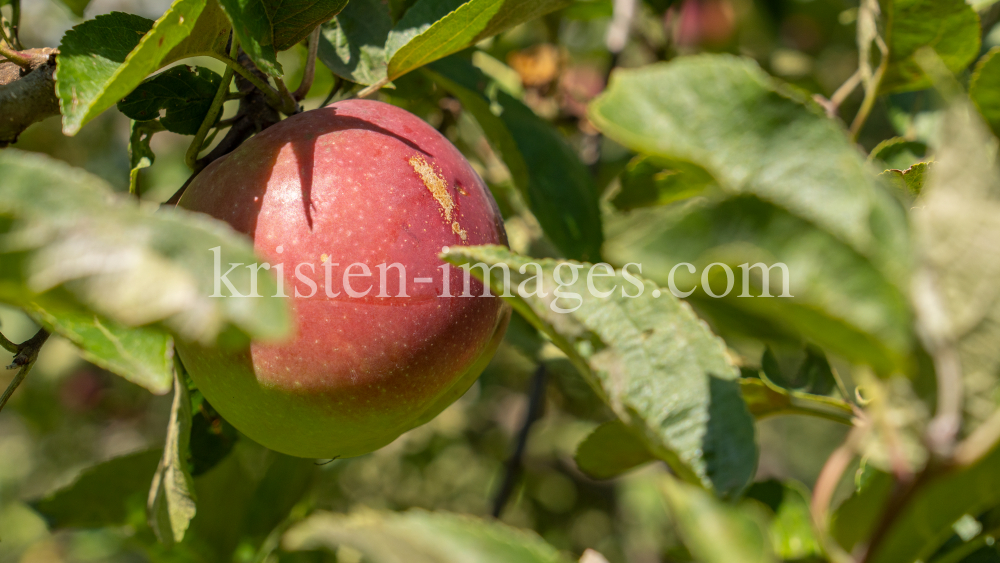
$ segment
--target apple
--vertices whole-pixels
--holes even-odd
[[[193,381],[217,411],[248,437],[274,450],[299,457],[324,458],[356,456],[378,449],[408,430],[429,421],[468,390],[494,354],[510,318],[510,307],[497,297],[485,294],[482,283],[438,258],[443,246],[507,244],[501,216],[488,188],[460,152],[433,127],[402,108],[369,100],[347,100],[290,117],[260,133],[202,171],[185,192],[178,205],[214,216],[251,237],[258,255],[266,259],[290,303],[296,334],[284,343],[253,343],[233,351],[178,341],[177,350]]]

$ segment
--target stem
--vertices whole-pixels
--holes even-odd
[[[0,412],[14,392],[24,380],[31,366],[30,364],[21,367],[0,398]]]
[[[25,69],[31,69],[33,60],[30,56],[24,54],[10,47],[5,32],[3,37],[4,41],[0,42],[0,55],[4,56],[10,61]]]
[[[882,61],[873,76],[870,87],[865,92],[865,96],[861,105],[850,127],[850,136],[852,141],[856,141],[861,129],[868,117],[878,96],[878,92],[879,86],[887,65],[887,61],[888,57],[883,56]]]
[[[327,106],[331,101],[335,97],[339,91],[342,84],[341,79],[334,74],[334,84],[329,93],[322,103],[320,104],[320,108]]]
[[[2,334],[0,334],[0,346],[12,353],[16,354],[18,350],[18,345],[14,343],[8,339]]]
[[[365,98],[375,93],[384,86],[389,83],[390,79],[387,77],[381,79],[375,83],[363,89],[357,93],[357,98]]]
[[[309,48],[306,63],[302,80],[299,86],[293,94],[294,100],[299,101],[306,97],[313,83],[315,74],[315,65],[318,49],[321,27],[317,25],[309,37]]]
[[[964,560],[969,555],[978,550],[991,544],[990,539],[995,540],[997,534],[1000,534],[1000,527],[996,527],[982,532],[975,537],[937,558],[931,560],[931,563],[958,563]]]
[[[533,376],[532,380],[528,406],[524,421],[518,434],[516,446],[506,465],[505,477],[495,499],[492,513],[494,517],[499,517],[510,496],[522,470],[522,459],[532,424],[539,418],[544,403],[547,380],[547,373],[544,364],[539,364]]]
[[[281,112],[287,115],[292,115],[299,112],[299,106],[291,93],[287,88],[284,82],[279,76],[274,79],[278,88],[281,104],[278,108]]]
[[[20,11],[20,0],[12,0],[10,4],[12,9],[11,34],[14,42],[13,46],[18,49],[23,50],[23,46],[19,39]]]
[[[844,473],[854,457],[858,442],[865,431],[860,427],[855,427],[848,435],[844,442],[831,454],[825,463],[815,483],[813,496],[810,506],[810,511],[815,529],[822,541],[824,549],[833,561],[845,563],[852,562],[853,558],[828,537],[827,533],[829,516],[829,508],[834,493]]]
[[[231,57],[209,51],[188,55],[189,57],[202,56],[208,56],[216,59],[222,62],[261,91],[272,105],[279,108],[283,105],[278,91],[265,81],[263,81]]]
[[[219,88],[207,113],[185,155],[185,162],[190,169],[195,170],[196,161],[207,133],[215,123],[222,108],[229,90],[234,72],[234,67],[228,65]],[[231,40],[230,53],[230,58],[235,57],[238,52],[238,42],[234,35]]]
[[[827,110],[831,117],[835,116],[838,109],[843,102],[862,82],[861,70],[858,69],[832,94],[829,100],[830,104]]]

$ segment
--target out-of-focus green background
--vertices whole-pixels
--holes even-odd
[[[858,2],[839,0],[653,0],[638,3],[639,14],[626,48],[614,58],[604,44],[613,9],[611,0],[582,1],[481,44],[474,62],[495,77],[506,77],[510,88],[523,89],[525,102],[539,115],[558,125],[605,188],[632,155],[600,136],[585,118],[586,103],[603,89],[610,66],[632,67],[697,51],[729,52],[755,58],[767,71],[809,92],[828,97],[858,67],[854,25]],[[147,561],[130,527],[51,533],[29,502],[74,479],[83,468],[109,458],[162,445],[171,398],[154,395],[81,360],[71,345],[55,337],[43,350],[37,365],[0,415],[0,563]],[[302,480],[315,479],[300,506],[346,511],[359,506],[396,509],[422,507],[488,515],[527,405],[527,392],[534,364],[506,342],[471,392],[428,425],[411,431],[375,454],[318,465],[312,460],[288,462],[302,465]],[[600,551],[612,563],[666,561],[678,548],[653,482],[662,465],[649,466],[612,481],[596,482],[579,473],[572,458],[577,442],[610,414],[553,348],[545,412],[531,432],[524,461],[525,474],[502,515],[504,522],[538,531],[549,543],[579,556],[587,547]],[[458,104],[426,85],[429,95],[382,98],[415,112],[445,133],[466,154],[495,191],[506,212],[512,247],[540,256],[551,250],[535,245],[537,226],[511,212],[509,176],[473,120],[462,114]],[[29,128],[15,147],[46,153],[104,177],[120,191],[128,188],[128,119],[111,109],[72,138],[61,135],[58,116]],[[811,486],[824,459],[843,437],[846,428],[827,421],[795,417],[765,419],[758,426],[761,455],[757,478],[795,479]],[[932,117],[917,94],[895,95],[879,102],[859,140],[867,148],[895,133],[921,139]],[[188,140],[163,132],[152,140],[157,162],[140,173],[144,199],[163,202],[189,175],[182,159]],[[80,21],[56,0],[30,0],[23,3],[21,38],[26,47],[57,46],[64,31]],[[199,480],[199,488],[239,488],[239,478],[253,479],[263,465],[283,462],[242,436],[229,457]],[[169,6],[166,0],[95,0],[86,8],[85,17],[122,10],[155,19]],[[0,326],[12,341],[26,340],[36,329],[27,317],[11,308],[0,308]],[[316,107],[334,84],[329,72],[322,66],[305,108]],[[289,76],[302,66],[305,50],[302,46],[281,55]],[[759,344],[729,341],[752,365],[761,356]],[[841,115],[852,115],[861,101],[858,91],[842,107]],[[212,516],[209,502],[200,504],[194,526]],[[1000,30],[986,34],[983,51],[1000,43]],[[253,551],[236,547],[237,560],[252,560]],[[144,497],[135,505],[135,520],[142,522]],[[6,386],[14,371],[1,371],[0,385]],[[197,64],[218,69],[216,61],[198,59]],[[508,340],[526,328],[514,325]],[[350,552],[339,556],[340,561],[352,561]],[[419,81],[417,73],[402,80]]]

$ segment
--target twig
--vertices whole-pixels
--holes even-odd
[[[215,123],[224,104],[235,70],[231,67],[227,66],[218,89],[210,107],[185,155],[185,162],[193,171],[197,165],[196,161],[208,132]],[[234,60],[238,55],[239,44],[234,34],[231,38],[229,54]]]
[[[302,80],[299,86],[293,94],[294,100],[300,101],[306,97],[313,84],[315,73],[315,65],[318,49],[321,27],[317,26],[310,35],[307,59]]]
[[[605,44],[608,50],[612,53],[619,53],[623,50],[627,43],[636,10],[637,0],[614,0],[612,20],[608,28],[605,39]]]
[[[33,69],[34,63],[34,59],[31,55],[23,53],[9,46],[5,32],[3,37],[4,41],[0,41],[0,54],[10,61],[27,70]]]
[[[13,46],[17,49],[23,50],[23,46],[20,41],[19,37],[20,17],[20,0],[13,0],[10,4],[12,9],[11,32],[12,38],[14,42]]]
[[[494,500],[493,517],[499,517],[523,469],[522,460],[528,437],[532,425],[540,416],[544,403],[547,380],[547,374],[544,364],[539,364],[533,376],[532,380],[528,406],[522,426],[517,437],[517,441],[514,451],[506,464],[505,476],[501,486]]]
[[[817,94],[814,97],[824,108],[828,117],[835,118],[840,106],[843,102],[862,82],[862,73],[860,67],[834,92],[828,100]]]
[[[995,411],[986,421],[981,424],[967,437],[955,446],[952,456],[952,462],[958,467],[967,467],[980,459],[995,447],[1000,439],[1000,411]]]
[[[327,96],[319,106],[321,108],[327,106],[339,92],[343,82],[338,76],[334,75],[334,83],[331,90]]]
[[[855,455],[859,440],[865,431],[864,427],[856,426],[848,434],[845,440],[829,457],[825,463],[816,481],[810,507],[810,511],[815,528],[821,539],[826,552],[835,562],[842,563],[853,561],[850,555],[844,551],[833,541],[829,539],[826,532],[828,525],[830,504],[836,488]]]
[[[386,77],[381,79],[375,83],[363,89],[357,93],[357,98],[366,98],[371,95],[375,93],[391,81]]]
[[[236,116],[232,118],[233,123],[222,140],[206,155],[197,160],[193,173],[185,182],[163,205],[176,205],[187,188],[198,174],[212,162],[233,151],[253,135],[279,122],[281,117],[278,111],[270,102],[266,95],[251,82],[245,79],[243,73],[237,73],[234,81],[239,92],[244,94],[240,101]],[[237,60],[251,72],[263,75],[244,52],[240,54]]]
[[[274,79],[278,88],[281,104],[278,108],[281,112],[287,115],[293,115],[300,112],[300,108],[297,102],[293,97],[292,93],[288,89],[283,80],[279,77],[275,77]]]
[[[216,59],[224,63],[243,78],[255,86],[269,101],[275,108],[281,108],[283,104],[280,93],[265,80],[258,77],[251,71],[237,61],[230,57],[211,51],[207,51],[188,55],[189,57],[200,56],[208,56]]]
[[[26,341],[16,346],[16,350],[12,364],[6,368],[11,369],[20,368],[14,378],[10,383],[0,398],[0,409],[1,411],[14,392],[23,381],[37,359],[40,349],[49,337],[49,333],[44,329],[40,329],[36,334]],[[5,341],[9,343],[8,339],[4,338]]]
[[[888,56],[883,56],[882,61],[873,76],[870,87],[865,92],[865,96],[859,109],[850,127],[850,135],[852,140],[856,141],[860,132],[870,113],[878,96],[878,90],[887,65],[888,60]]]
[[[8,339],[2,334],[0,334],[0,346],[7,350],[9,352],[16,354],[18,350],[18,345],[14,343]]]

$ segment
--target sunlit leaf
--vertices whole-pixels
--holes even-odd
[[[773,383],[765,375],[759,378],[741,378],[740,383],[742,396],[751,414],[759,419],[774,415],[795,414],[817,416],[845,424],[852,424],[852,407],[842,400],[785,389]]]
[[[417,0],[405,13],[390,32],[386,46],[386,53],[388,60],[388,78],[394,79],[422,66],[462,50],[484,39],[570,4],[568,0],[445,0]]]
[[[627,211],[640,207],[671,204],[698,195],[715,182],[702,168],[681,162],[670,162],[652,157],[639,156],[632,159],[620,176],[620,190],[611,201],[616,208]]]
[[[81,349],[84,359],[139,385],[156,394],[165,394],[170,390],[173,378],[173,346],[170,336],[162,329],[150,327],[127,327],[92,314],[83,314],[73,311],[60,311],[55,314],[37,307],[29,307],[25,309],[35,321],[49,330],[67,339]]]
[[[923,47],[929,47],[933,49],[952,73],[960,72],[974,61],[980,50],[980,22],[976,11],[963,0],[882,0],[882,10],[887,23],[886,40],[889,50],[889,61],[879,87],[881,93],[917,90],[930,86],[930,82],[915,58],[916,52]]]
[[[980,59],[976,66],[969,83],[969,95],[984,119],[995,134],[1000,134],[1000,55],[1000,47],[994,47]]]
[[[879,176],[886,178],[887,182],[901,192],[913,196],[920,195],[923,189],[927,175],[928,168],[932,164],[924,162],[919,162],[904,170],[894,169],[888,169]]]
[[[347,0],[218,0],[233,26],[234,34],[247,54],[262,71],[273,76],[281,76],[282,68],[277,59],[277,52],[289,49],[307,37],[315,27],[328,21],[347,5]]]
[[[577,446],[575,458],[578,468],[589,476],[598,479],[610,479],[657,458],[650,453],[643,440],[637,438],[627,426],[619,420],[615,419],[599,426]]]
[[[464,108],[474,116],[510,171],[515,184],[548,237],[568,258],[599,261],[603,235],[596,188],[591,175],[564,137],[557,130],[534,114],[530,108],[506,93],[490,87],[488,79],[467,61],[452,57],[429,66],[426,73],[461,101]]]
[[[139,171],[152,165],[155,160],[155,155],[152,150],[150,144],[153,134],[164,129],[158,120],[141,122],[132,120],[130,125],[131,133],[129,139],[129,159],[130,163],[129,184],[129,193],[140,196],[139,177]]]
[[[323,548],[333,550],[342,545],[351,547],[361,552],[372,563],[507,563],[569,563],[570,560],[533,533],[516,529],[495,521],[489,522],[472,517],[439,512],[412,510],[402,513],[365,511],[350,515],[317,512],[290,529],[284,536],[283,545],[286,550],[296,551]]]
[[[366,85],[373,84],[386,76],[385,44],[393,23],[389,13],[389,6],[381,0],[352,0],[334,19],[322,26],[321,39],[319,46],[318,57],[333,73],[347,80]]]
[[[739,395],[739,371],[731,364],[724,345],[693,312],[690,307],[631,272],[611,271],[607,266],[530,259],[515,255],[503,247],[454,247],[441,256],[453,264],[506,264],[510,274],[510,301],[516,310],[553,340],[616,413],[655,456],[666,461],[682,478],[713,488],[720,496],[735,496],[747,485],[755,470],[757,453],[752,419]],[[502,295],[504,284],[499,267],[492,271],[489,281],[495,294]],[[472,268],[472,274],[483,278],[482,267]],[[578,275],[568,277],[574,267]],[[536,291],[540,282],[542,296]]]
[[[802,485],[794,481],[782,482],[775,480],[769,480],[755,483],[748,490],[744,498],[757,500],[767,506],[773,513],[773,517],[768,524],[771,545],[776,555],[783,560],[802,560],[812,557],[821,557],[823,553],[822,549],[814,534],[809,504],[810,491]]]
[[[714,178],[718,188],[705,194],[706,198],[675,210],[675,206],[639,210],[607,222],[605,255],[617,263],[641,262],[644,274],[664,284],[674,266],[687,262],[696,268],[691,274],[683,266],[677,273],[678,287],[686,291],[699,283],[707,265],[721,261],[732,269],[742,264],[786,265],[790,290],[783,298],[760,299],[737,284],[729,298],[707,304],[773,322],[829,350],[887,371],[904,367],[911,340],[905,280],[910,268],[908,229],[901,205],[879,182],[841,128],[811,104],[765,75],[753,61],[728,56],[700,55],[633,70],[616,70],[608,90],[590,105],[590,119],[604,134],[638,152],[697,164]],[[741,276],[733,282],[758,283]],[[771,277],[777,278],[783,270],[772,270]]]
[[[287,303],[275,296],[277,282],[269,275],[258,275],[259,298],[230,296],[214,298],[217,273],[213,248],[217,248],[219,262],[258,263],[249,241],[221,222],[182,210],[166,209],[155,213],[113,194],[102,179],[45,156],[8,149],[0,153],[0,257],[0,301],[16,304],[33,302],[55,314],[63,310],[93,313],[131,327],[159,323],[181,337],[211,345],[222,334],[233,337],[236,329],[256,338],[281,338],[289,328]],[[250,269],[240,268],[228,276],[242,296],[249,293]]]
[[[960,377],[963,386],[965,431],[969,432],[991,416],[997,408],[1000,386],[1000,306],[1000,288],[995,282],[1000,276],[1000,208],[1000,171],[996,161],[997,139],[992,136],[964,95],[952,94],[949,108],[942,119],[941,145],[923,191],[912,211],[921,265],[914,286],[918,319],[929,345],[928,352],[947,363],[935,363],[939,370],[948,369],[957,385]],[[958,353],[958,365],[949,368],[946,358]]]
[[[174,396],[167,429],[166,440],[160,461],[153,478],[147,502],[147,513],[149,524],[160,541],[169,546],[182,540],[190,522],[196,511],[193,482],[188,463],[191,422],[191,406],[188,388],[184,377],[175,370],[174,379]]]
[[[214,0],[175,0],[172,6],[155,22],[141,17],[114,11],[83,23],[66,32],[61,42],[57,59],[56,84],[63,121],[63,132],[68,135],[75,135],[82,126],[129,93],[149,75],[170,62],[202,52],[224,50],[229,31],[227,23]]]
[[[703,490],[666,477],[661,483],[661,489],[674,522],[685,545],[697,561],[704,563],[762,563],[776,561],[771,548],[767,531],[757,515],[750,511],[723,503]]]

